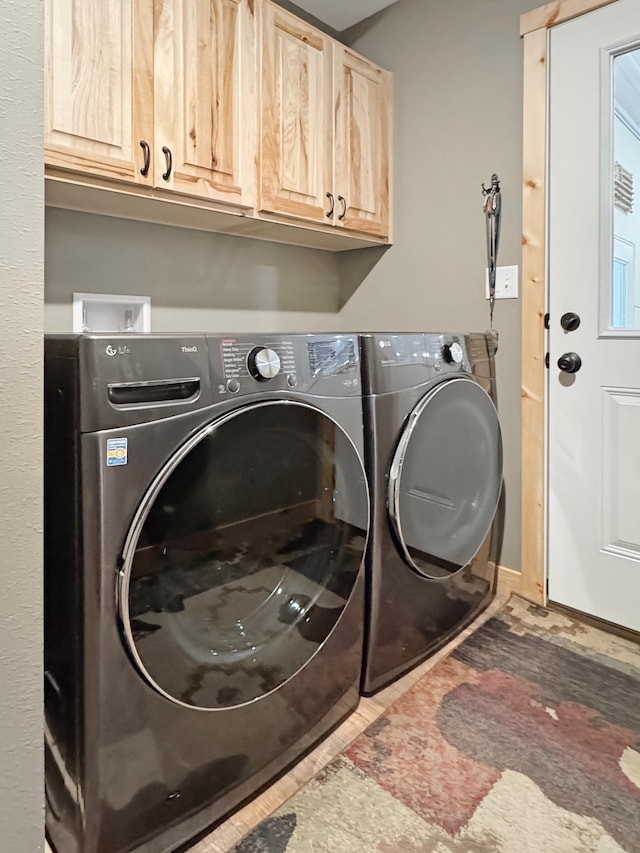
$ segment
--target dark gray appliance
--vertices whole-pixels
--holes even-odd
[[[495,374],[491,339],[482,334],[417,334],[374,334],[361,336],[365,427],[365,453],[372,500],[372,527],[367,552],[368,614],[362,689],[365,694],[372,694],[423,660],[461,630],[492,599],[495,572],[489,557],[498,525],[494,523],[502,486],[502,442],[495,402]]]
[[[158,853],[174,849],[217,821],[300,758],[357,706],[362,658],[364,611],[364,556],[369,520],[368,492],[362,458],[363,438],[358,341],[356,335],[245,336],[98,335],[46,338],[45,563],[46,605],[46,830],[58,853]]]

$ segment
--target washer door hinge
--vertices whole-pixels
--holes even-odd
[[[544,316],[544,327],[547,331],[550,327],[550,315],[547,311]]]
[[[548,370],[549,367],[550,361],[550,354],[547,352],[545,355],[545,366]]]

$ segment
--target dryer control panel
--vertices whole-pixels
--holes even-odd
[[[336,334],[316,335],[246,335],[208,336],[208,341],[214,398],[268,391],[288,391],[309,392],[323,396],[357,396],[360,392],[360,363],[357,336]]]
[[[371,335],[363,337],[372,339],[374,345],[375,361],[382,368],[394,368],[411,365],[437,369],[446,365],[460,366],[464,369],[468,362],[466,349],[465,336],[461,334],[408,334]]]
[[[389,334],[373,333],[361,336],[361,344],[365,381],[364,394],[384,393],[417,386],[442,376],[461,373],[475,373],[477,362],[487,358],[487,337],[480,333],[467,334],[457,333],[417,333]]]

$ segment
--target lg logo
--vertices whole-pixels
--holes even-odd
[[[379,343],[379,347],[382,348],[391,347],[392,343],[388,340],[380,340]]]
[[[119,354],[122,355],[127,355],[131,353],[130,349],[127,345],[119,346],[117,348],[110,344],[109,343],[105,349],[105,352],[108,357],[113,357]]]

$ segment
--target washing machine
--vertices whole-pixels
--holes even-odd
[[[483,334],[416,334],[371,334],[361,336],[365,429],[365,452],[372,499],[372,526],[367,552],[367,633],[362,688],[367,696],[388,684],[444,645],[486,606],[494,593],[495,573],[492,557],[500,529],[497,514],[502,484],[502,451],[501,432],[495,402],[495,376],[492,338]]]
[[[264,336],[95,335],[46,337],[45,559],[46,823],[48,836],[58,853],[158,853],[176,849],[226,815],[294,763],[357,706],[362,659],[364,611],[364,557],[369,521],[369,500],[364,468],[359,352],[356,335]]]

